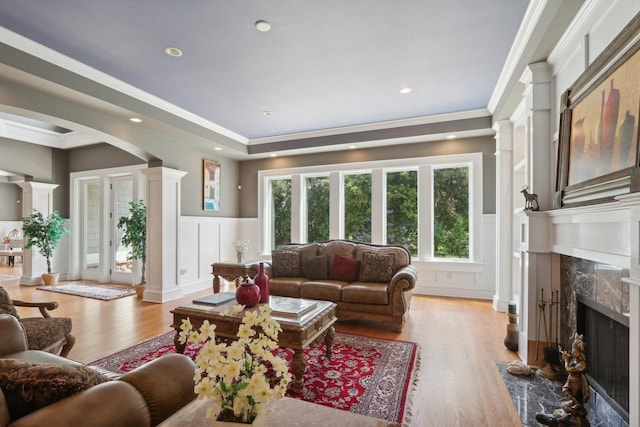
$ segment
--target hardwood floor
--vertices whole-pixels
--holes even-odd
[[[490,301],[414,295],[406,326],[401,333],[379,328],[377,325],[360,322],[340,322],[335,326],[338,332],[352,333],[391,339],[413,341],[420,345],[420,372],[411,408],[412,425],[417,427],[430,426],[444,427],[495,426],[513,427],[522,425],[504,384],[496,367],[496,362],[508,362],[517,358],[516,354],[507,350],[502,343],[506,332],[507,315],[493,311]],[[33,287],[14,284],[3,284],[13,299],[37,301],[58,301],[61,306],[51,314],[72,317],[76,343],[70,354],[70,358],[83,362],[91,361],[170,330],[172,308],[190,301],[195,297],[210,294],[209,290],[189,295],[181,299],[162,304],[147,303],[131,297],[108,301],[103,301],[37,290]],[[10,268],[0,265],[0,274],[20,276],[20,267]],[[39,315],[38,310],[19,308],[21,316]]]

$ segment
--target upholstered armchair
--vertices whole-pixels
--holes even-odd
[[[9,314],[17,318],[20,322],[25,332],[27,339],[29,350],[40,350],[66,357],[75,343],[75,337],[72,333],[72,323],[70,318],[66,317],[51,317],[49,310],[55,310],[58,306],[58,302],[28,302],[12,299],[4,288],[0,286],[0,313]],[[43,317],[20,317],[15,307],[23,307],[38,308]]]

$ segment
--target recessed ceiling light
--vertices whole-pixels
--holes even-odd
[[[411,92],[412,90],[412,88],[408,87],[403,87],[400,91],[401,94],[407,94]]]
[[[262,32],[266,32],[270,30],[271,26],[272,25],[268,22],[264,20],[259,20],[255,22],[255,27],[258,31]]]
[[[272,153],[271,152],[270,157],[274,158],[277,157],[277,154],[275,153]]]
[[[214,147],[214,150],[216,151],[220,151],[223,149],[220,147]]]
[[[357,149],[357,146],[355,145],[351,145],[347,148],[352,149]]]
[[[448,134],[447,139],[455,139],[456,137],[456,135],[452,134],[450,135],[449,136]]]
[[[142,121],[143,120],[137,117],[131,117],[129,120],[132,122],[137,123],[141,123]]]
[[[275,114],[271,111],[266,110],[262,112],[262,115],[265,116],[272,116]]]
[[[164,50],[166,54],[167,54],[174,57],[179,57],[183,55],[183,53],[179,48],[171,46],[167,46]]]

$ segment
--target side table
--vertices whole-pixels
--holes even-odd
[[[213,293],[220,293],[220,277],[230,281],[235,281],[236,288],[240,286],[241,281],[248,275],[249,268],[249,264],[237,263],[211,263],[213,277]]]

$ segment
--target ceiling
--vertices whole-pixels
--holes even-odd
[[[32,0],[5,0],[0,3],[0,43],[6,50],[0,58],[3,74],[15,70],[52,81],[45,66],[29,67],[8,60],[7,48],[29,54],[83,78],[160,109],[248,147],[289,142],[312,145],[313,137],[344,133],[345,129],[353,130],[391,128],[461,118],[490,116],[487,108],[530,2],[526,0],[402,0],[326,0],[319,2],[304,0],[245,0],[229,1],[193,0],[186,2],[171,0],[48,0],[44,3]],[[271,30],[262,32],[255,28],[258,20],[268,21]],[[180,49],[183,56],[175,57],[164,53],[167,46]],[[70,78],[55,82],[69,87]],[[74,89],[81,91],[89,85],[79,83]],[[118,104],[105,96],[103,102]],[[402,88],[410,88],[410,93],[401,93]]]

